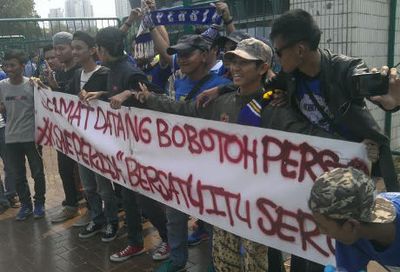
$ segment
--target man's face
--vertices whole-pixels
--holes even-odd
[[[97,54],[99,59],[101,63],[105,63],[109,62],[109,56],[106,49],[104,47],[100,46],[98,46],[97,49]]]
[[[301,63],[301,59],[299,53],[299,42],[288,42],[285,40],[280,36],[279,36],[274,40],[274,44],[275,52],[279,59],[279,63],[280,63],[283,71],[287,73],[290,73],[297,69],[298,67]]]
[[[61,63],[67,63],[71,61],[73,57],[72,54],[72,49],[71,45],[67,44],[59,44],[55,46],[54,47],[55,55]]]
[[[61,64],[59,60],[58,59],[55,54],[55,50],[53,49],[51,50],[49,50],[44,53],[44,57],[47,62],[52,70],[59,70],[61,68]]]
[[[178,52],[177,56],[178,58],[177,60],[181,70],[183,74],[189,75],[192,74],[198,70],[201,66],[206,65],[207,65],[208,52],[204,52],[198,49],[194,50]]]
[[[255,82],[259,83],[262,76],[266,71],[261,71],[261,67],[257,67],[256,61],[244,59],[238,56],[234,56],[230,63],[230,71],[232,75],[234,85],[240,87],[244,87],[253,84]]]
[[[82,64],[86,62],[91,59],[94,52],[94,48],[89,48],[87,44],[84,42],[80,40],[73,40],[71,44],[72,50],[72,55],[74,59],[77,63]]]
[[[318,213],[313,213],[313,216],[321,234],[324,234],[341,242],[346,245],[350,245],[356,242],[360,238],[358,234],[357,227],[353,224],[348,221],[342,224],[340,224],[335,220]]]
[[[3,67],[4,71],[11,80],[16,79],[17,79],[23,76],[24,69],[25,65],[19,62],[17,59],[13,58],[14,59],[7,60],[3,63]]]

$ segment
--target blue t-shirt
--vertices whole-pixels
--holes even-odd
[[[172,73],[170,66],[168,66],[164,68],[161,67],[160,63],[157,63],[156,65],[147,71],[145,71],[149,81],[158,86],[167,93],[168,87],[168,80]]]
[[[216,64],[210,69],[210,72],[214,73],[220,76],[223,76],[226,72],[226,68],[224,65],[222,60],[217,60]],[[172,71],[173,73],[177,72],[180,68],[180,67],[177,60],[177,56],[175,53],[172,57]]]
[[[318,126],[326,131],[331,132],[332,130],[329,123],[323,116],[311,99],[309,93],[310,90],[318,103],[324,110],[328,114],[332,117],[330,113],[326,102],[321,91],[320,81],[319,76],[312,78],[307,76],[300,72],[295,73],[296,83],[296,95],[299,105],[300,110],[309,121],[313,124]]]
[[[2,80],[6,78],[7,78],[7,76],[5,72],[0,70],[0,80]]]
[[[189,77],[184,76],[183,78],[175,80],[174,84],[175,94],[175,100],[177,101],[184,100],[185,98],[190,92],[197,83],[199,81],[193,81],[188,78]],[[230,84],[231,82],[230,80],[216,74],[212,73],[211,72],[211,77],[208,81],[203,84],[197,93],[194,97],[195,97],[200,93],[208,89],[221,85]]]
[[[365,269],[369,261],[374,260],[390,269],[397,271],[399,271],[394,269],[400,269],[400,193],[381,193],[379,196],[389,200],[394,204],[396,211],[396,217],[395,221],[396,229],[395,240],[389,247],[382,251],[377,251],[369,240],[361,239],[352,245],[346,245],[340,242],[336,241],[336,257],[337,267],[343,268],[350,272],[357,272],[363,269]]]

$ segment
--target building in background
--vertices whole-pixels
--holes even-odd
[[[66,0],[65,3],[65,16],[68,17],[93,17],[93,8],[91,4],[90,0]]]
[[[66,0],[65,3],[65,17],[84,18],[92,18],[93,16],[93,8],[91,4],[90,0]],[[78,30],[85,30],[91,28],[90,21],[86,20],[87,21],[83,20],[82,21],[72,22],[68,22],[67,24],[69,28],[72,28]]]
[[[116,15],[118,18],[122,18],[128,16],[131,10],[131,8],[129,0],[115,0],[116,14]],[[140,1],[138,6],[140,7]]]
[[[48,18],[63,18],[64,16],[64,10],[61,8],[53,8],[55,9],[50,9],[49,11]]]

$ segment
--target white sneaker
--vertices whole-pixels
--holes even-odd
[[[88,210],[86,210],[84,214],[82,214],[80,218],[71,226],[75,227],[83,227],[87,225],[91,222],[90,214]]]
[[[152,255],[152,259],[158,261],[168,259],[170,255],[170,249],[169,245],[165,242],[161,242],[160,244],[153,253]]]
[[[79,211],[77,207],[65,206],[51,219],[52,224],[53,223],[60,223],[66,221],[75,217],[79,215]]]

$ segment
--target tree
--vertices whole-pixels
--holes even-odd
[[[0,53],[6,49],[13,48],[28,49],[27,45],[33,45],[33,42],[41,40],[41,29],[37,22],[24,20],[18,20],[18,18],[39,18],[34,8],[34,0],[0,0],[0,18],[5,20],[0,20]]]
[[[0,0],[0,6],[2,7],[0,10],[0,18],[26,18],[37,17],[37,13],[34,9],[34,1],[32,0]]]

